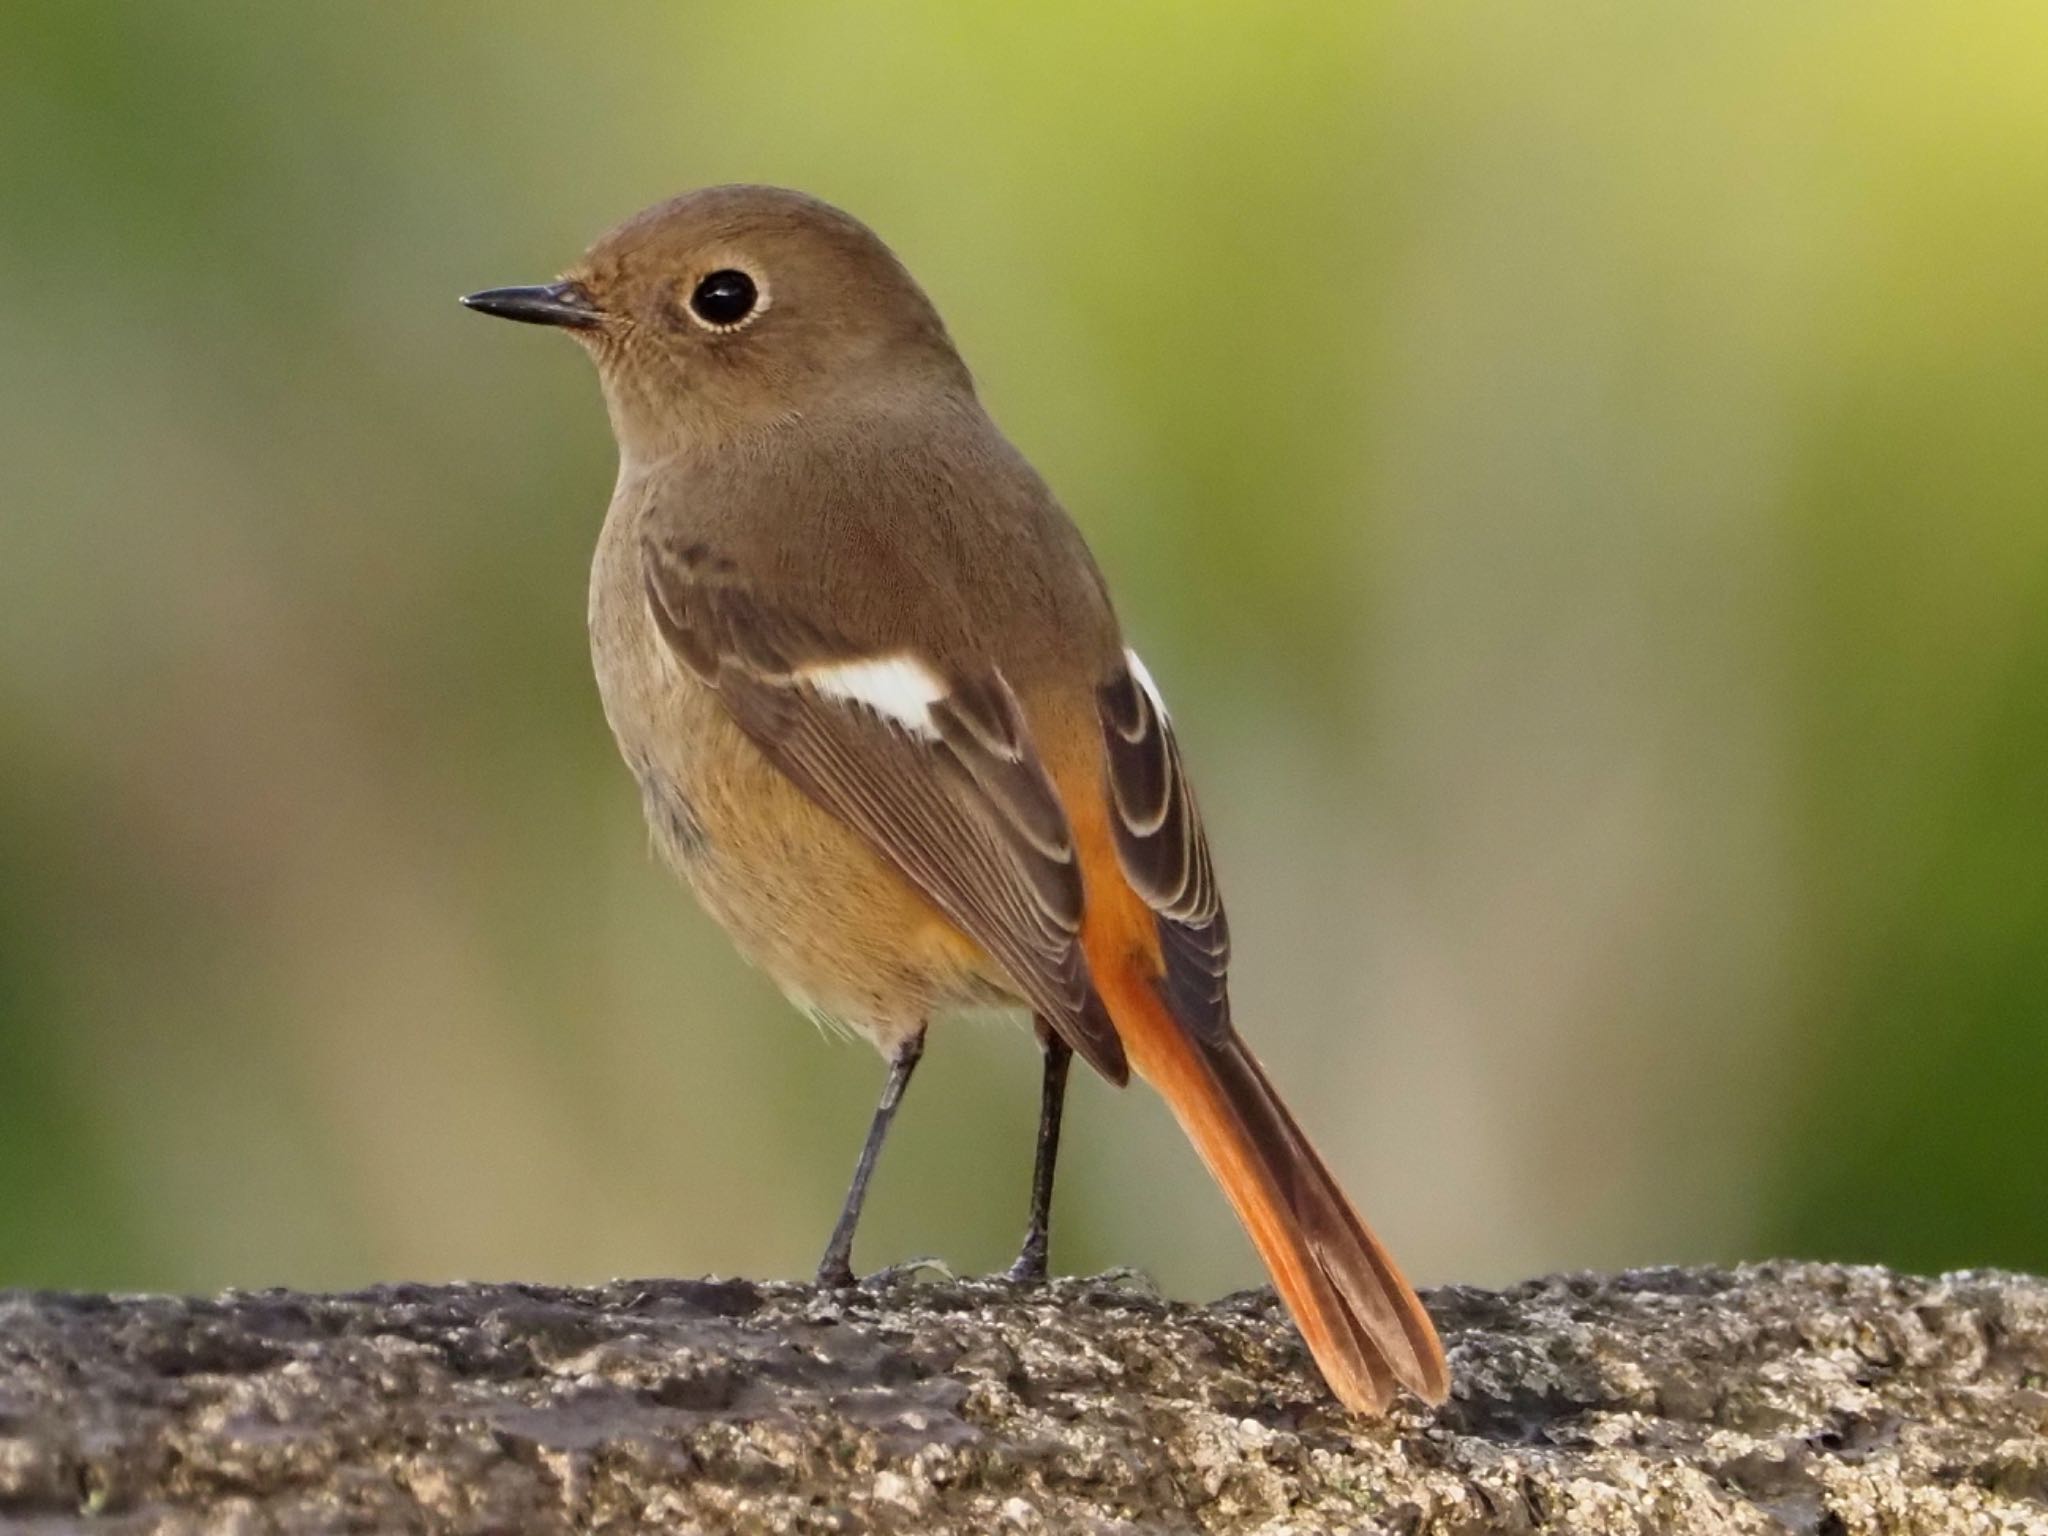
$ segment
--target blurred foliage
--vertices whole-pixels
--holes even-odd
[[[583,574],[611,476],[603,412],[573,347],[461,313],[458,292],[549,275],[613,220],[684,187],[739,178],[805,186],[881,229],[939,300],[998,414],[1088,528],[1191,747],[1239,931],[1239,1016],[1418,1279],[1781,1251],[1921,1265],[2048,1265],[2039,1103],[2048,1083],[2048,11],[1915,5],[1261,6],[303,4],[14,2],[0,53],[0,847],[0,1284],[184,1287],[448,1275],[803,1270],[834,1212],[881,1069],[862,1049],[822,1045],[653,867],[586,675]],[[1020,1225],[1037,1078],[1026,1033],[967,1024],[940,1034],[883,1167],[860,1258],[1002,1263]],[[1080,1088],[1057,1228],[1061,1264],[1143,1263],[1191,1292],[1250,1280],[1253,1262],[1156,1103]]]

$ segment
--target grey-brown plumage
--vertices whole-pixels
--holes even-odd
[[[471,295],[475,308],[568,328],[595,356],[622,461],[592,573],[589,627],[607,719],[641,787],[658,845],[740,946],[802,1006],[867,1035],[892,1061],[891,1079],[820,1275],[842,1280],[867,1175],[932,1018],[962,1005],[1011,1001],[1032,1009],[1047,1047],[1047,1095],[1023,1274],[1040,1271],[1067,1051],[1121,1084],[1133,1067],[1162,1089],[1246,1224],[1333,1386],[1353,1407],[1382,1408],[1398,1381],[1434,1400],[1446,1389],[1442,1353],[1420,1304],[1355,1214],[1233,1029],[1227,997],[1228,934],[1205,837],[1166,712],[1144,667],[1124,648],[1103,581],[1079,534],[1043,483],[989,420],[935,310],[884,244],[846,215],[793,192],[734,186],[686,195],[614,230],[556,285]]]

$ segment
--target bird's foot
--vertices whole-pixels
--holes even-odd
[[[1044,1285],[1048,1279],[1048,1253],[1044,1244],[1027,1243],[1012,1265],[1003,1273],[1002,1278],[1019,1287],[1032,1287]]]
[[[942,1280],[951,1281],[959,1278],[948,1265],[936,1257],[924,1256],[908,1259],[872,1272],[861,1284],[872,1287],[886,1287],[902,1283],[914,1283],[921,1277],[935,1277]]]
[[[844,1290],[853,1288],[858,1283],[848,1263],[843,1260],[828,1260],[821,1263],[815,1275],[815,1286],[822,1290]]]

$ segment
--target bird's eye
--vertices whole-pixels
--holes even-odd
[[[728,329],[742,323],[755,310],[758,300],[757,284],[747,273],[736,269],[721,269],[703,277],[690,294],[689,306],[694,316],[704,324],[715,329]]]

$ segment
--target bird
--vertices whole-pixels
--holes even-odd
[[[1119,1087],[1134,1073],[1159,1091],[1233,1207],[1335,1398],[1361,1416],[1384,1414],[1401,1388],[1434,1405],[1448,1394],[1446,1358],[1429,1313],[1347,1198],[1235,1027],[1226,985],[1231,943],[1213,862],[1175,730],[1157,684],[1122,634],[1105,580],[1074,521],[989,415],[936,307],[892,250],[862,222],[813,196],[769,186],[721,185],[688,192],[617,225],[553,282],[471,292],[461,302],[482,314],[564,330],[594,359],[620,462],[590,573],[588,626],[603,711],[640,793],[653,844],[740,948],[802,1011],[866,1037],[887,1061],[885,1084],[816,1276],[821,1286],[853,1285],[852,1244],[871,1174],[935,1019],[989,1004],[1030,1011],[1042,1050],[1041,1102],[1025,1240],[1010,1279],[1043,1282],[1062,1109],[1073,1055]]]

